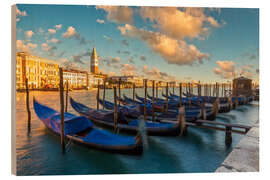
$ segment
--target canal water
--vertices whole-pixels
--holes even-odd
[[[130,173],[134,174],[139,173],[184,173],[207,172],[214,172],[243,136],[238,134],[232,134],[233,141],[231,147],[226,147],[224,142],[225,136],[225,132],[189,127],[187,136],[181,137],[165,137],[151,136],[147,137],[148,145],[145,149],[142,156],[134,156],[114,154],[99,151],[75,144],[71,144],[69,151],[63,156],[61,152],[60,138],[49,131],[37,117],[34,111],[32,102],[33,96],[40,102],[59,111],[59,92],[50,92],[30,91],[30,100],[32,119],[31,131],[28,135],[27,128],[27,117],[25,105],[25,93],[17,93],[16,100],[16,135],[17,175],[54,175],[59,174],[63,175],[80,174],[125,174]],[[228,113],[218,115],[216,121],[251,125],[257,121],[259,117],[259,107],[258,102],[254,102],[249,105],[240,106],[236,109]],[[95,89],[90,91],[73,91],[69,93],[74,99],[87,105],[92,107],[96,107],[96,101],[95,99],[96,93]],[[132,89],[122,89],[121,93],[132,97]],[[106,99],[112,101],[112,90],[106,90]],[[143,89],[135,89],[139,95],[143,96]],[[69,105],[67,111],[77,114]],[[158,96],[161,97],[161,91]]]

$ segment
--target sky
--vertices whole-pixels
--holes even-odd
[[[111,76],[116,75],[135,75],[154,80],[188,82],[192,81],[211,82],[226,82],[241,75],[258,81],[259,73],[259,9],[241,8],[198,8],[176,7],[144,7],[110,6],[62,5],[28,5],[18,4],[16,10],[16,43],[17,51],[26,51],[34,55],[57,61],[61,66],[84,70],[89,70],[90,56],[91,51],[95,46],[99,57],[99,70]]]

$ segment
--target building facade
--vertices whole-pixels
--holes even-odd
[[[142,87],[143,85],[143,78],[142,78],[138,76],[112,76],[108,78],[110,79],[110,80],[115,83],[119,81],[121,78],[121,82],[127,83],[134,84],[138,87]]]
[[[59,72],[59,66],[56,61],[34,56],[26,52],[18,52],[16,55],[16,90],[25,89],[25,83],[26,77],[28,80],[29,89],[53,89],[59,88],[59,79],[60,81]],[[84,71],[69,69],[63,69],[63,79],[64,83],[69,82],[69,87],[75,89],[80,89],[96,87],[98,82],[103,83],[104,78],[108,78],[106,74],[98,74],[97,61],[97,56],[95,48],[94,49],[91,57],[93,57],[94,61],[94,71],[95,73]]]
[[[25,52],[18,52],[16,55],[16,89],[24,89],[25,87],[25,83],[26,77],[28,80],[29,88],[31,89],[52,88],[58,88],[59,84],[59,65],[55,61],[35,56]]]
[[[84,71],[72,70],[63,69],[63,80],[65,84],[68,80],[69,86],[69,88],[76,89],[80,89],[89,87],[88,86],[88,76],[87,72]]]
[[[252,80],[244,77],[242,75],[241,77],[234,79],[233,80],[233,90],[232,95],[235,96],[251,96],[253,92],[252,89]]]

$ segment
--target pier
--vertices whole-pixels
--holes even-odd
[[[259,170],[259,119],[252,127],[248,133],[246,135],[238,144],[219,167],[217,168],[216,172],[258,172]]]

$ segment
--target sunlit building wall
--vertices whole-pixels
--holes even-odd
[[[26,77],[28,80],[28,84],[30,89],[52,88],[57,88],[59,84],[59,66],[57,62],[52,60],[47,59],[35,56],[32,55],[26,52],[18,52],[16,55],[16,89],[24,89],[25,87],[25,83]]]

